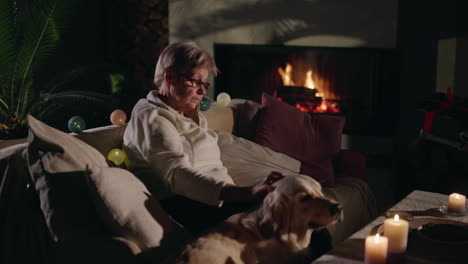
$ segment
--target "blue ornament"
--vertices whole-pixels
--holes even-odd
[[[209,98],[205,97],[203,97],[203,98],[200,102],[200,110],[203,111],[207,111],[211,106],[211,100]]]
[[[79,116],[75,116],[69,119],[68,126],[69,130],[74,133],[79,133],[85,129],[86,129],[86,124],[83,118]]]

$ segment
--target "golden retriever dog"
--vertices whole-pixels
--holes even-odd
[[[301,263],[306,262],[310,253],[309,245],[313,231],[342,220],[342,206],[337,202],[325,196],[319,183],[313,179],[306,176],[297,175],[285,177],[274,184],[274,190],[267,195],[262,203],[256,208],[250,211],[237,214],[230,217],[222,224],[205,235],[200,237],[186,247],[175,263],[202,264],[215,264],[286,263]]]

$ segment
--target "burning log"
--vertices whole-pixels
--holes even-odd
[[[312,70],[308,70],[305,77],[304,86],[297,86],[291,76],[292,74],[292,66],[288,63],[284,69],[280,67],[278,71],[283,81],[283,85],[278,88],[277,95],[281,100],[291,105],[304,112],[323,113],[339,113],[340,111],[336,102],[329,101],[323,98],[323,93],[320,93],[316,88],[312,76]]]
[[[281,98],[281,99],[289,104],[294,105],[298,102],[317,102],[319,105],[322,99],[322,98],[317,96],[317,90],[299,86],[282,86],[278,89],[277,94],[277,96]]]

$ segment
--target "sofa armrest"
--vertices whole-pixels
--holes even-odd
[[[344,173],[348,176],[355,177],[363,179],[365,178],[366,160],[365,156],[362,153],[348,150],[340,150],[333,158],[333,164],[336,174],[339,175]]]

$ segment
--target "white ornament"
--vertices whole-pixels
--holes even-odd
[[[228,93],[223,92],[218,95],[216,100],[218,104],[224,107],[228,106],[231,100],[231,98]]]

